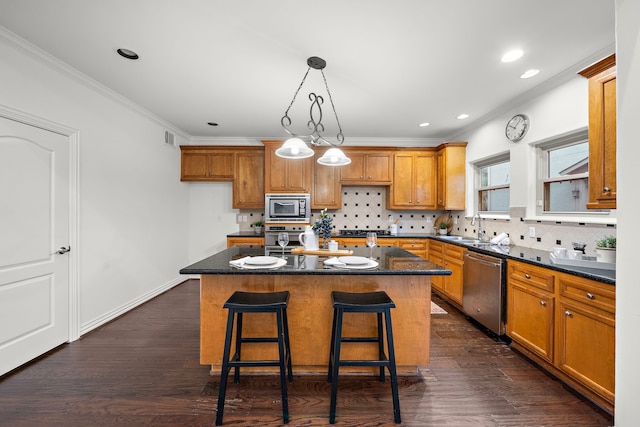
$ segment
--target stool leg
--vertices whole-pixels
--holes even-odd
[[[328,369],[328,381],[332,381],[333,363],[335,357],[334,356],[335,337],[336,329],[337,310],[338,309],[334,308],[333,319],[332,323],[331,338],[330,351]]]
[[[401,422],[401,418],[399,400],[398,386],[395,357],[393,336],[391,319],[390,310],[386,308],[385,313],[387,340],[389,357],[389,369],[391,380],[392,395],[394,411],[394,419],[395,423],[400,424]]]
[[[335,325],[335,329],[332,340],[333,344],[332,348],[333,358],[332,370],[329,377],[332,379],[331,395],[330,410],[330,424],[335,424],[337,400],[338,379],[340,360],[340,350],[342,338],[342,329],[343,309],[336,309],[334,317]]]
[[[377,328],[378,340],[379,360],[384,360],[386,356],[385,357],[384,345],[383,326],[382,313],[377,313]],[[380,382],[385,382],[385,373],[384,366],[381,365],[379,368],[379,378]]]
[[[276,314],[277,319],[278,337],[278,341],[280,377],[282,401],[283,420],[286,425],[289,421],[288,401],[286,365],[285,356],[285,338],[283,320],[283,314],[284,310],[278,310]]]
[[[291,382],[293,381],[292,366],[292,361],[290,349],[289,331],[288,324],[287,310],[284,308],[283,312],[284,334],[285,346],[287,361],[288,377],[288,381]]]
[[[230,309],[228,315],[224,347],[223,352],[220,380],[218,397],[217,410],[215,425],[222,425],[223,414],[226,394],[226,388],[229,370],[228,364],[230,355],[231,339],[233,331],[234,317],[234,310]]]
[[[243,318],[243,312],[238,312],[236,316],[237,321],[236,334],[235,352],[234,356],[234,360],[240,361],[241,359],[242,332]],[[234,383],[239,383],[240,370],[240,366],[235,366],[234,371]]]

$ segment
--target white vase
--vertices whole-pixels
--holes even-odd
[[[448,231],[447,229],[439,229],[439,234],[442,235],[446,235]]]
[[[261,234],[262,232],[262,227],[255,226],[254,229],[255,233],[257,234]]]
[[[616,248],[606,248],[596,247],[595,249],[598,262],[616,263]]]

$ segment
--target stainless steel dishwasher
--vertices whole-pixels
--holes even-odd
[[[467,251],[464,256],[463,277],[463,309],[466,314],[499,335],[505,335],[506,299],[505,260],[473,251]]]

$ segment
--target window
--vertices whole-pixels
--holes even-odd
[[[586,130],[582,130],[538,145],[538,162],[539,178],[538,193],[538,213],[565,213],[592,212],[586,209],[588,198],[588,177],[589,159],[588,136]]]
[[[478,205],[478,212],[508,213],[510,204],[510,160],[507,155],[476,164],[477,182],[476,186]]]

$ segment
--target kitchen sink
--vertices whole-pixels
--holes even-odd
[[[475,239],[462,236],[439,236],[439,238],[447,241],[451,241],[459,243],[466,244],[481,246],[487,246],[491,245],[491,243],[487,241],[482,241],[478,239]]]

